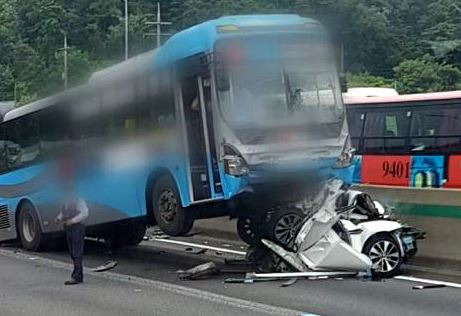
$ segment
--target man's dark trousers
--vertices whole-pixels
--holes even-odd
[[[70,254],[74,267],[71,277],[78,282],[83,282],[83,258],[84,248],[85,226],[79,222],[78,224],[74,224],[65,227],[66,234],[68,247]]]

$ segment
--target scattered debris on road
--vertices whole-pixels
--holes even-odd
[[[109,261],[108,261],[101,265],[92,269],[95,272],[101,272],[109,270],[115,268],[118,264],[118,262],[116,261],[111,261],[113,260]]]
[[[214,262],[206,262],[208,263],[201,264],[190,269],[186,270],[178,270],[177,273],[179,279],[184,280],[196,280],[201,279],[215,275],[217,275],[220,273],[219,270]]]
[[[417,290],[429,289],[440,288],[446,287],[446,285],[442,284],[429,284],[425,285],[417,285],[412,287],[412,289]]]
[[[288,287],[296,283],[298,279],[299,278],[292,278],[281,284],[281,287]]]

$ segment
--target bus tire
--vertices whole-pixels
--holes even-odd
[[[154,186],[152,194],[152,204],[153,214],[160,229],[165,233],[172,236],[178,236],[184,234],[184,232],[191,228],[191,221],[193,221],[191,212],[182,207],[180,197],[174,180],[168,175],[164,175],[158,179]]]
[[[194,225],[194,218],[192,216],[188,216],[187,221],[187,222],[184,227],[183,231],[181,233],[182,236],[184,236],[188,235],[191,231]]]
[[[38,216],[32,204],[28,202],[25,202],[20,205],[18,212],[17,228],[20,240],[23,248],[30,251],[39,251],[43,249],[44,240],[44,236],[42,232]]]

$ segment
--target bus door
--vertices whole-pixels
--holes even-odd
[[[213,125],[211,107],[211,81],[209,72],[202,69],[198,66],[199,60],[194,58],[193,60],[189,60],[183,67],[190,67],[184,70],[180,80],[180,105],[183,118],[183,128],[185,132],[185,138],[187,142],[189,193],[191,202],[203,201],[214,198],[218,196],[222,193],[217,163],[217,156],[214,138]]]

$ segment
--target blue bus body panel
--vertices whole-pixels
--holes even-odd
[[[228,16],[205,22],[197,25],[173,35],[159,50],[154,59],[154,65],[157,66],[165,65],[200,53],[208,53],[212,51],[215,43],[218,39],[232,36],[241,36],[248,32],[217,33],[217,27],[222,26],[231,25],[239,27],[268,27],[264,32],[266,33],[283,32],[282,26],[301,26],[305,24],[318,22],[312,19],[301,17],[297,15],[254,15]]]

